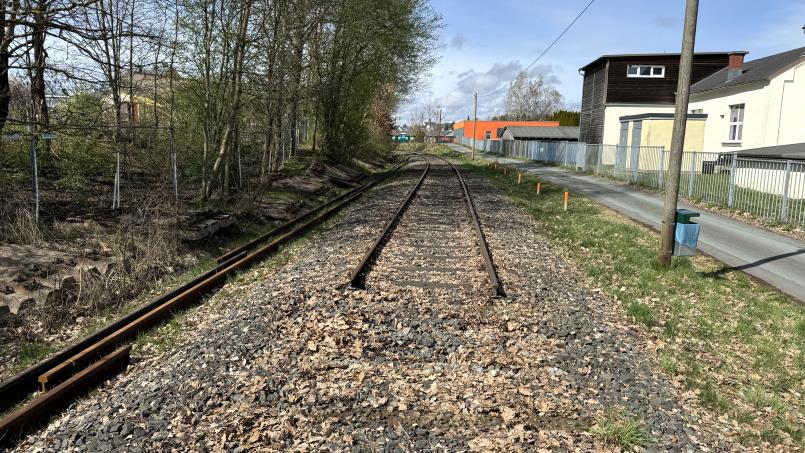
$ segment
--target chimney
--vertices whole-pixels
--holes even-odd
[[[742,75],[743,71],[744,58],[747,52],[732,52],[728,55],[727,78],[728,82]]]

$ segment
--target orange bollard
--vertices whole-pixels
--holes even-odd
[[[566,191],[564,193],[564,211],[567,211],[568,209],[569,193],[570,192]]]
[[[538,182],[537,185],[537,195],[541,194],[541,182]]]

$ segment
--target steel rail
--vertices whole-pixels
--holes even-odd
[[[131,345],[125,345],[80,372],[51,390],[35,399],[30,403],[11,414],[0,422],[0,446],[10,446],[32,428],[40,425],[49,419],[49,417],[67,406],[75,398],[81,395],[102,382],[113,377],[127,368],[130,361]]]
[[[365,289],[365,278],[371,264],[375,257],[379,254],[382,247],[394,228],[395,228],[400,218],[411,202],[418,191],[429,172],[430,168],[430,162],[426,162],[425,169],[413,188],[409,191],[404,200],[386,224],[380,235],[364,255],[360,262],[355,268],[350,275],[350,286],[357,289]]]
[[[46,397],[66,385],[72,389],[85,389],[83,379],[90,379],[97,368],[112,369],[104,364],[113,350],[139,334],[170,317],[174,312],[200,300],[203,296],[222,284],[231,273],[247,268],[266,255],[274,252],[286,243],[311,230],[322,223],[377,184],[408,164],[406,160],[374,180],[327,203],[322,208],[303,214],[292,223],[293,228],[283,228],[285,232],[254,252],[248,253],[242,246],[217,266],[189,282],[171,291],[87,337],[29,368],[0,384],[0,411],[7,410],[24,400],[40,386],[45,393],[1,421],[0,427],[11,427],[0,431],[0,442],[11,434],[18,434],[33,427],[32,421],[39,418],[29,414],[46,412],[52,414],[58,411],[57,405],[45,402],[58,400]],[[111,367],[119,371],[126,367]],[[128,350],[124,346],[126,357],[128,361]],[[251,241],[251,248],[259,243]],[[118,357],[119,350],[111,354]]]
[[[367,183],[352,189],[347,192],[327,201],[297,217],[282,224],[270,231],[224,254],[215,260],[219,263],[223,262],[242,252],[246,252],[253,249],[258,245],[266,241],[271,238],[288,231],[301,222],[309,218],[327,208],[357,193],[365,191],[386,179],[408,163],[410,156],[404,162],[400,163],[388,171],[385,172],[373,180]]]
[[[480,221],[471,195],[462,174],[454,164],[448,160],[439,156],[433,155],[437,158],[447,163],[455,172],[461,184],[464,194],[470,216],[475,230],[485,267],[491,283],[491,295],[494,297],[505,297],[506,295],[497,273],[489,247],[486,241]]]

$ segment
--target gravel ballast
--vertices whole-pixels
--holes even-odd
[[[472,290],[400,285],[393,271],[427,263],[398,256],[413,253],[410,242],[389,241],[363,291],[344,287],[352,270],[423,170],[422,163],[409,166],[399,177],[373,190],[307,241],[297,259],[273,273],[249,272],[199,310],[196,328],[183,333],[180,345],[165,354],[136,361],[127,371],[19,443],[17,451],[225,451],[324,450],[379,451],[535,450],[582,451],[615,449],[589,433],[596,416],[617,405],[643,421],[652,441],[650,450],[693,451],[711,443],[676,401],[674,390],[656,370],[644,340],[618,315],[615,304],[585,285],[579,272],[548,243],[533,220],[488,182],[469,173],[465,174],[507,297],[495,300],[479,289],[488,284],[471,230],[462,228],[466,208],[444,207],[452,219],[445,230],[430,232],[445,241],[453,231],[457,239],[444,245],[466,247],[465,259],[457,267],[469,270],[458,279],[453,271],[427,274],[431,281],[441,275],[452,285],[467,283]],[[412,204],[399,226],[409,228],[419,212],[431,218],[435,208],[427,192],[445,187],[441,180],[423,184],[423,199]],[[449,178],[449,172],[434,172],[432,178]],[[443,197],[458,203],[461,197]]]

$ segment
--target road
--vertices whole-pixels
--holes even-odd
[[[680,202],[680,207],[701,212],[701,217],[695,221],[701,225],[699,249],[729,266],[733,270],[740,270],[767,283],[800,301],[805,303],[805,242],[759,228],[747,223],[702,210]],[[594,200],[630,218],[659,230],[663,199],[657,195],[593,176],[581,175],[560,168],[548,167],[513,159],[487,155],[480,155],[483,159],[495,160],[531,173],[538,173],[546,181],[566,187],[572,191]],[[467,149],[457,145],[450,145],[456,150],[467,154]]]

